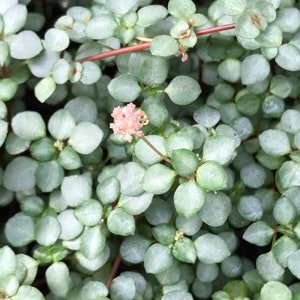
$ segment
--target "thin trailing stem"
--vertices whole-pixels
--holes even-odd
[[[118,255],[115,260],[113,264],[111,272],[108,279],[107,278],[106,287],[109,288],[113,279],[114,279],[117,272],[119,268],[121,262],[121,258],[120,255]]]
[[[166,161],[166,162],[171,163],[171,160],[162,153],[151,143],[150,143],[148,139],[143,136],[139,137],[154,151]]]
[[[110,57],[116,56],[122,54],[135,52],[147,49],[149,49],[151,45],[151,42],[144,42],[146,43],[142,43],[135,45],[129,46],[118,49],[113,50],[83,58],[76,60],[81,63],[82,63],[86,61],[95,61]],[[224,25],[216,26],[215,27],[203,29],[196,31],[196,36],[200,36],[233,29],[235,28],[235,24],[228,24]]]

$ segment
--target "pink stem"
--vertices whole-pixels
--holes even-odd
[[[95,61],[114,56],[127,53],[135,52],[143,50],[150,48],[151,44],[151,42],[145,42],[147,43],[142,43],[135,45],[125,47],[105,52],[87,57],[76,60],[81,63],[82,63],[86,61]],[[222,31],[234,29],[235,28],[235,24],[227,24],[225,25],[215,26],[215,27],[203,29],[196,31],[196,35],[199,36],[203,35],[210,34]]]
[[[121,262],[121,257],[118,255],[115,260],[113,264],[111,272],[108,279],[107,278],[106,287],[109,288],[111,284],[111,283],[115,276],[117,272]]]

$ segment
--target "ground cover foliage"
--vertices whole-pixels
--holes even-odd
[[[133,0],[54,1],[0,0],[0,203],[1,209],[0,246],[0,299],[61,300],[201,299],[228,300],[233,299],[300,300],[300,84],[300,21],[299,0],[225,0],[207,1],[173,0],[167,1]]]

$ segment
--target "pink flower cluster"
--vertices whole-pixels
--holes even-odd
[[[114,134],[124,134],[124,140],[131,142],[132,140],[132,135],[142,136],[145,134],[140,130],[142,126],[148,124],[148,119],[144,111],[140,109],[136,109],[135,104],[130,103],[123,107],[115,107],[111,115],[114,119],[114,123],[110,123],[110,128],[113,130]]]

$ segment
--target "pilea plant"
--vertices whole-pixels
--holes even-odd
[[[300,84],[300,21],[299,0],[222,0],[194,2],[187,0],[154,1],[148,0],[39,1],[21,0],[0,0],[0,144],[1,148],[0,181],[1,230],[0,267],[0,299],[29,300],[87,300],[110,299],[114,300],[149,299],[177,300],[200,299],[227,300],[231,299],[300,300]]]

